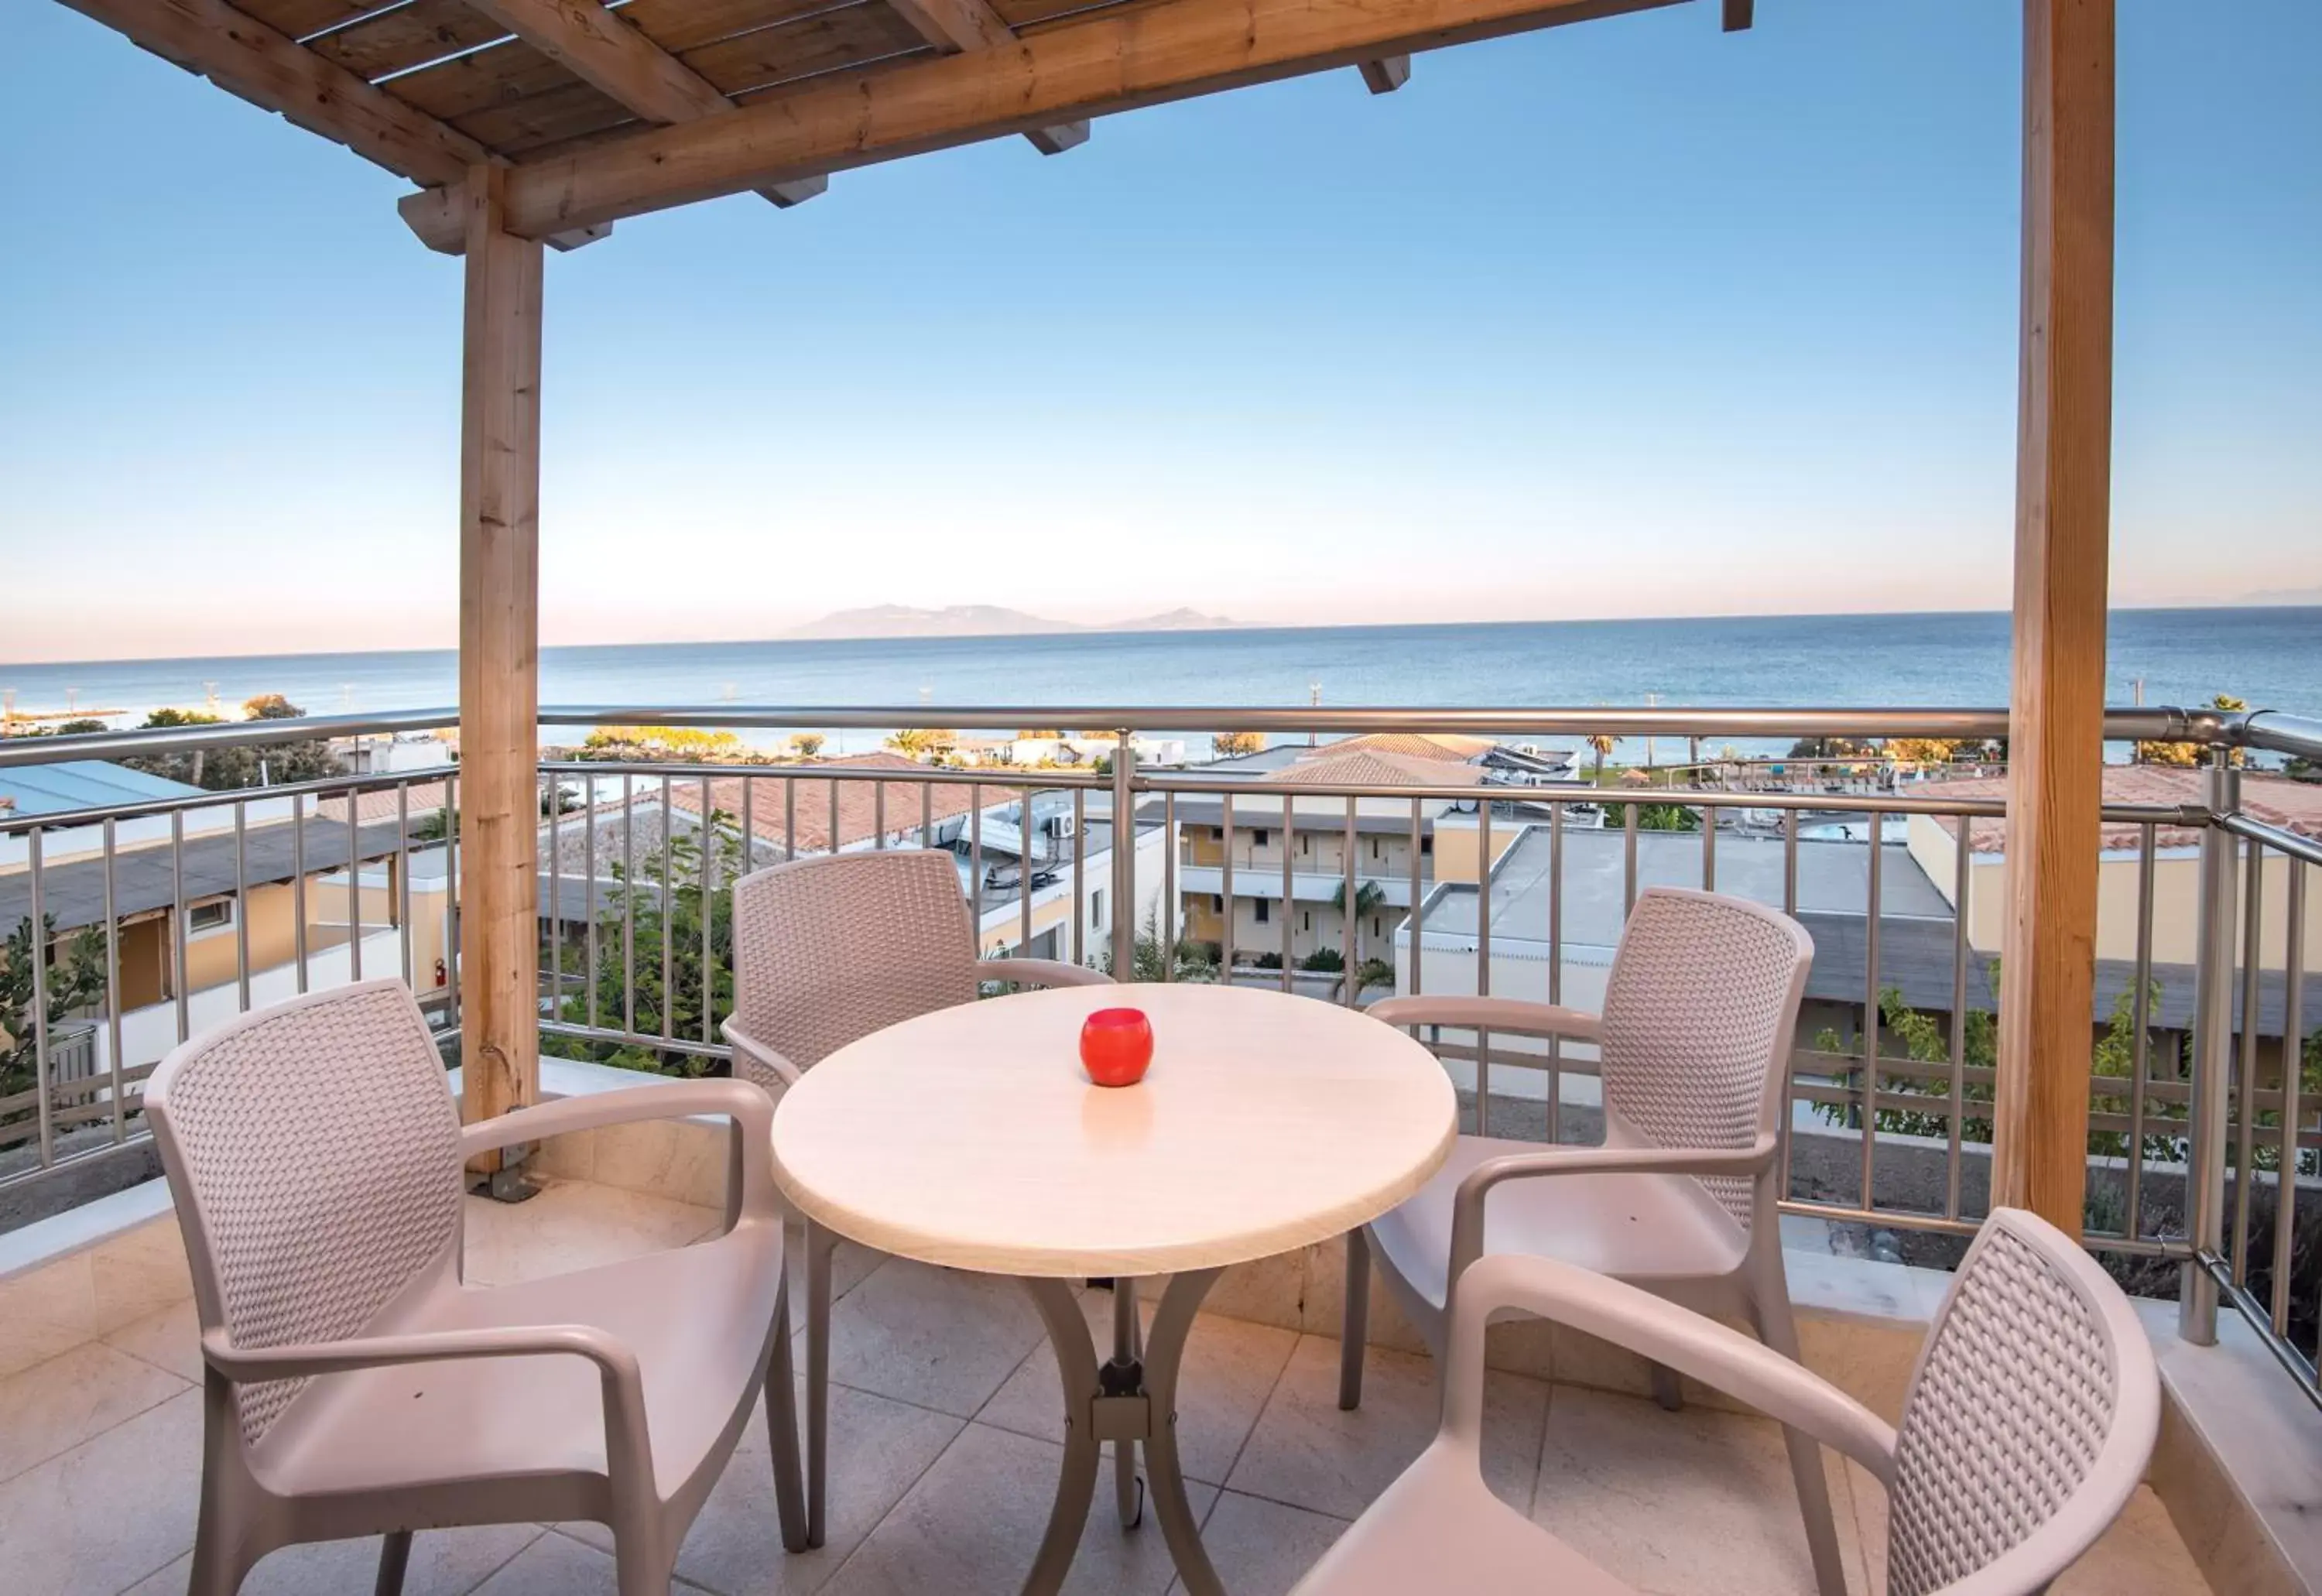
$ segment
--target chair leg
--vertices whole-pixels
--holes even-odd
[[[807,1549],[809,1527],[804,1505],[800,1461],[791,1321],[788,1308],[788,1289],[786,1278],[778,1300],[763,1397],[776,1487],[779,1530],[785,1551],[794,1553]]]
[[[1785,1426],[1785,1436],[1820,1596],[1846,1596],[1847,1587],[1821,1446],[1811,1436]],[[1791,1305],[1777,1259],[1770,1281],[1754,1280],[1750,1309],[1761,1340],[1770,1348],[1795,1362],[1802,1362]]]
[[[808,1284],[806,1468],[808,1546],[819,1548],[825,1541],[827,1466],[827,1410],[831,1298],[831,1259],[837,1237],[832,1232],[808,1222],[807,1281]]]
[[[1341,1410],[1356,1410],[1361,1400],[1366,1349],[1371,1258],[1366,1234],[1359,1228],[1348,1232],[1345,1237],[1344,1291],[1339,1406]]]
[[[617,1529],[615,1552],[617,1596],[670,1596],[673,1573],[673,1549],[666,1544],[666,1537],[639,1527],[626,1533]]]
[[[383,1537],[375,1584],[375,1596],[402,1596],[413,1537],[411,1530],[389,1532]]]
[[[1657,1404],[1667,1412],[1681,1411],[1685,1404],[1680,1382],[1676,1372],[1659,1363],[1650,1363],[1652,1395]]]

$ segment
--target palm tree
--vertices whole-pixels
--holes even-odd
[[[1364,880],[1358,885],[1352,918],[1356,928],[1355,944],[1358,953],[1362,944],[1360,920],[1385,906],[1385,895],[1382,887],[1375,881]],[[1333,895],[1332,903],[1343,915],[1347,908],[1346,885],[1342,880]]]
[[[1587,735],[1583,741],[1595,752],[1595,778],[1601,784],[1606,759],[1621,739],[1607,733],[1597,733]]]

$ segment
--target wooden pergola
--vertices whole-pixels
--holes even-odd
[[[536,598],[543,245],[569,249],[604,237],[619,219],[747,190],[785,207],[823,193],[831,173],[984,140],[1021,135],[1052,155],[1085,141],[1092,118],[1308,73],[1353,67],[1375,93],[1399,87],[1416,51],[1683,3],[1687,0],[62,0],[185,68],[412,181],[401,215],[426,246],[466,257],[461,570],[462,905],[467,1113],[481,1117],[532,1100],[537,1091]],[[2115,59],[2113,0],[2025,0],[2024,214],[2008,931],[1996,1125],[1995,1199],[2029,1207],[2077,1234],[2083,1198],[2098,839],[2110,450]],[[1752,0],[1719,0],[1723,28],[1751,26]]]

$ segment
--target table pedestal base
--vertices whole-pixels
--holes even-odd
[[[1223,1596],[1223,1590],[1207,1557],[1187,1500],[1177,1450],[1175,1398],[1184,1348],[1201,1302],[1222,1271],[1213,1269],[1174,1274],[1161,1297],[1148,1343],[1140,1351],[1134,1281],[1117,1279],[1113,1356],[1100,1366],[1083,1314],[1065,1280],[1023,1279],[1056,1354],[1066,1418],[1066,1440],[1056,1500],[1038,1555],[1023,1587],[1026,1596],[1050,1596],[1063,1587],[1093,1500],[1102,1441],[1116,1445],[1116,1506],[1124,1528],[1134,1528],[1142,1516],[1135,1455],[1141,1443],[1145,1462],[1145,1487],[1179,1574],[1191,1596]]]

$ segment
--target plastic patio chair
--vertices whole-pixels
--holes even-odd
[[[1402,1596],[1412,1591],[1623,1592],[1631,1589],[1495,1496],[1482,1479],[1479,1455],[1486,1322],[1504,1309],[1539,1315],[1620,1345],[1730,1394],[1853,1458],[1876,1476],[1889,1496],[1886,1589],[1896,1596],[2025,1596],[2043,1590],[2098,1539],[2137,1488],[2156,1440],[2160,1396],[2153,1353],[2126,1298],[2077,1244],[2035,1215],[2003,1208],[1988,1217],[1961,1264],[1922,1349],[1897,1429],[1796,1363],[1721,1325],[1634,1288],[1566,1263],[1521,1254],[1489,1255],[1461,1276],[1450,1336],[1444,1414],[1438,1436],[1295,1587],[1295,1596]]]
[[[847,1044],[908,1018],[975,1000],[983,981],[1051,986],[1111,984],[1106,975],[1079,964],[1034,958],[978,958],[976,934],[954,855],[936,849],[897,849],[827,855],[771,866],[739,879],[734,885],[735,1012],[721,1026],[733,1049],[736,1072],[778,1096],[807,1070]],[[823,1544],[827,1476],[828,1354],[833,1232],[794,1217],[792,1236],[806,1260],[808,1545]]]
[[[1421,996],[1382,1000],[1368,1011],[1382,1022],[1559,1035],[1596,1044],[1600,1053],[1604,1143],[1593,1148],[1462,1135],[1442,1170],[1410,1200],[1348,1238],[1340,1407],[1359,1405],[1371,1261],[1376,1259],[1391,1293],[1440,1363],[1448,1321],[1446,1284],[1484,1253],[1524,1253],[1559,1259],[1635,1284],[1702,1313],[1746,1319],[1772,1349],[1795,1360],[1799,1349],[1779,1245],[1777,1128],[1799,1004],[1815,948],[1805,929],[1787,916],[1746,900],[1679,889],[1649,888],[1636,899],[1608,974],[1603,1016],[1509,999]],[[1822,1596],[1845,1596],[1843,1568],[1819,1450],[1805,1434],[1789,1432],[1789,1455]],[[1665,1407],[1679,1404],[1676,1375],[1656,1365],[1653,1388]]]
[[[399,1592],[414,1531],[463,1525],[591,1518],[613,1528],[620,1596],[665,1596],[676,1552],[763,1395],[784,1546],[804,1546],[782,1223],[771,1164],[771,1101],[745,1081],[663,1083],[531,1107],[462,1129],[436,1048],[408,989],[378,980],[310,995],[251,1013],[178,1047],[156,1068],[144,1096],[191,1263],[206,1372],[204,1463],[191,1596],[228,1596],[268,1551],[300,1542],[382,1534],[378,1591]],[[595,1126],[698,1113],[731,1118],[742,1178],[724,1234],[697,1245],[517,1285],[468,1286],[462,1271],[464,1163],[477,1153]]]

